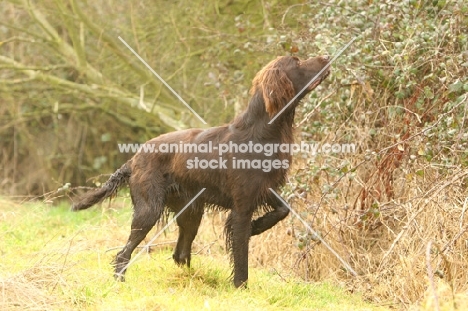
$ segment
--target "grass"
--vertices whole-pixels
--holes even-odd
[[[69,212],[67,205],[51,206],[38,203],[19,204],[6,200],[0,200],[0,229],[2,236],[0,243],[0,309],[5,310],[373,310],[382,309],[364,302],[360,295],[347,293],[345,288],[327,282],[317,283],[307,283],[291,276],[279,275],[276,271],[257,268],[251,268],[249,288],[244,290],[235,290],[229,280],[230,266],[222,247],[207,241],[198,240],[213,237],[213,229],[205,223],[194,249],[200,253],[193,256],[192,269],[178,267],[172,262],[171,255],[176,229],[172,227],[149,252],[143,253],[127,273],[127,281],[123,283],[115,282],[112,277],[112,268],[109,264],[120,246],[126,241],[131,217],[130,202],[116,202],[111,206],[116,208],[96,208],[78,213]]]

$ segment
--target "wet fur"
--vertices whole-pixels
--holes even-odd
[[[261,233],[273,226],[288,215],[289,209],[270,192],[269,187],[277,191],[286,181],[287,168],[273,169],[269,172],[256,169],[187,169],[187,160],[192,159],[196,156],[203,160],[219,159],[216,151],[214,154],[204,153],[195,154],[173,153],[137,153],[110,177],[108,181],[100,188],[85,194],[76,201],[71,209],[80,210],[85,209],[115,194],[118,188],[125,183],[129,184],[134,210],[130,236],[124,249],[117,254],[115,261],[115,277],[122,280],[132,253],[149,231],[167,210],[178,213],[203,188],[207,188],[176,221],[179,227],[179,236],[173,256],[176,263],[190,266],[192,242],[196,235],[206,206],[215,207],[230,211],[225,227],[226,244],[233,262],[233,282],[236,287],[245,285],[248,278],[248,247],[250,237]],[[238,144],[250,142],[264,144],[268,143],[285,144],[293,144],[293,124],[295,109],[301,99],[321,82],[328,74],[328,70],[300,96],[269,126],[268,122],[329,62],[327,58],[317,57],[302,61],[294,57],[287,56],[277,58],[266,66],[257,74],[252,83],[251,98],[247,109],[227,125],[206,129],[191,129],[164,134],[145,143],[158,146],[162,143],[206,143],[210,141],[215,145],[232,141]],[[285,160],[291,163],[291,155],[287,153],[276,153],[271,156],[260,154],[225,154],[229,164],[234,156],[238,159]],[[264,215],[252,220],[253,213],[263,206]]]

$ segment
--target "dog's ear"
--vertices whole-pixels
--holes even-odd
[[[284,71],[279,68],[270,68],[263,73],[263,77],[261,85],[266,110],[269,114],[271,118],[278,113],[294,96],[294,89],[293,84],[287,76]]]

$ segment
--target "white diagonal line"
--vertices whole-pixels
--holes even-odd
[[[353,276],[357,276],[358,275],[354,269],[345,261],[341,257],[331,246],[326,243],[324,239],[320,237],[317,232],[312,229],[310,225],[306,222],[284,201],[282,197],[278,194],[271,188],[269,188],[270,191],[280,200],[281,200],[286,207],[303,223],[306,228],[310,230],[331,253],[336,256],[338,260],[342,263]]]
[[[162,77],[151,68],[143,58],[139,56],[139,54],[134,51],[133,48],[128,45],[124,39],[123,39],[119,36],[120,41],[145,65],[169,90],[194,114],[198,117],[203,124],[207,124],[207,122],[195,112],[173,88],[167,83],[165,81]]]
[[[356,36],[356,37],[349,41],[332,59],[321,71],[312,78],[308,84],[304,86],[302,90],[298,92],[298,94],[293,97],[286,106],[281,109],[269,122],[268,124],[272,124],[276,118],[288,108],[309,86],[320,77],[320,76],[343,52],[360,36]]]
[[[166,229],[195,201],[195,199],[203,193],[206,189],[207,188],[202,188],[202,190],[194,197],[174,216],[172,220],[168,221],[168,222],[151,240],[147,243],[145,245],[122,269],[115,274],[118,276],[123,276],[123,273],[127,270],[130,265],[134,263],[139,256],[150,246],[164,231]]]

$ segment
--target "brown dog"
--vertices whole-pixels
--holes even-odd
[[[293,144],[293,123],[295,110],[300,100],[328,76],[329,70],[324,70],[314,83],[306,87],[314,77],[328,65],[329,57],[317,57],[302,61],[295,57],[286,56],[277,58],[256,74],[251,91],[251,98],[247,109],[227,125],[206,129],[191,129],[164,134],[147,142],[146,147],[150,146],[157,150],[171,144],[180,146],[180,150],[169,152],[139,152],[113,174],[107,182],[100,188],[85,194],[74,203],[72,210],[85,209],[113,195],[123,183],[128,182],[134,208],[134,212],[129,239],[124,249],[117,254],[115,261],[115,277],[122,280],[132,253],[163,214],[166,206],[172,211],[177,213],[204,188],[201,194],[177,219],[179,235],[173,257],[176,263],[190,265],[192,243],[197,233],[205,206],[231,210],[225,226],[227,247],[232,251],[234,283],[236,287],[244,285],[248,278],[248,253],[250,236],[259,234],[272,227],[289,214],[289,208],[268,189],[278,190],[285,183],[287,170],[291,160],[291,152],[281,152],[272,146]],[[184,144],[193,146],[211,146],[211,153],[193,149],[188,152],[181,152]],[[262,216],[252,221],[253,212],[262,206],[267,212]],[[268,124],[297,94],[297,98],[272,122]],[[265,149],[263,153],[258,151],[262,145]]]

